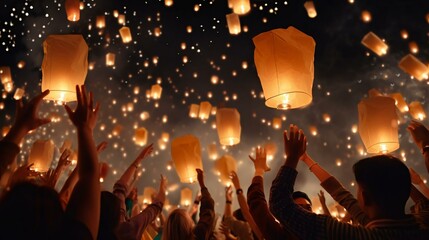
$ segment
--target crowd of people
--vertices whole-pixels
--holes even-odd
[[[159,188],[151,203],[139,210],[135,185],[138,170],[145,158],[154,150],[152,145],[146,146],[116,182],[112,191],[102,191],[100,185],[100,170],[98,156],[106,147],[106,142],[96,145],[93,135],[100,107],[94,101],[92,94],[87,92],[84,86],[76,86],[77,104],[75,110],[64,104],[68,117],[77,129],[78,159],[76,166],[59,191],[55,190],[61,173],[70,162],[68,149],[64,150],[56,167],[43,174],[32,171],[29,164],[12,169],[20,150],[20,144],[28,133],[50,121],[39,117],[38,110],[43,98],[49,94],[48,90],[31,99],[27,104],[18,99],[15,120],[9,132],[0,142],[0,176],[9,174],[7,185],[1,192],[0,205],[0,239],[119,239],[160,239],[164,240],[217,239],[402,239],[429,239],[429,189],[418,174],[394,156],[385,154],[365,158],[355,163],[353,169],[357,185],[356,197],[351,193],[333,176],[307,154],[307,140],[303,131],[296,125],[290,125],[289,129],[284,131],[284,148],[286,159],[272,183],[268,202],[264,193],[264,174],[272,169],[268,168],[265,148],[257,148],[254,156],[249,156],[254,166],[254,176],[246,194],[242,188],[237,172],[231,172],[231,178],[235,192],[229,186],[225,190],[225,202],[223,215],[218,217],[210,191],[216,191],[205,186],[204,173],[201,169],[195,169],[201,192],[189,209],[177,208],[165,213],[167,179],[161,174]],[[346,212],[345,217],[339,219],[332,216],[326,204],[323,190],[318,194],[324,214],[317,214],[312,211],[312,202],[305,192],[294,190],[294,183],[298,173],[296,167],[302,161],[320,181],[321,185]],[[426,169],[429,173],[429,130],[420,122],[412,121],[407,128],[424,157]],[[405,207],[409,197],[414,201],[410,214],[406,214]],[[232,205],[235,194],[240,208],[233,211]]]

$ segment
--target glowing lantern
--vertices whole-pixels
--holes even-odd
[[[48,89],[51,91],[45,99],[63,102],[76,101],[76,85],[82,85],[84,84],[88,69],[88,47],[82,35],[49,35],[43,44],[44,52],[44,56],[42,64],[42,92]]]
[[[2,136],[5,137],[9,132],[11,127],[9,126],[5,126],[3,127],[2,128]]]
[[[161,98],[162,88],[159,84],[154,84],[153,86],[152,84],[151,91],[151,97],[154,99],[159,99]]]
[[[381,93],[381,92],[374,88],[373,88],[369,90],[368,93],[369,97],[382,96],[384,95]]]
[[[176,171],[179,176],[181,182],[186,183],[190,183],[194,182],[197,178],[197,174],[196,169],[198,168],[203,169],[203,166],[201,156],[201,148],[199,140],[195,136],[191,135],[184,135],[173,140],[171,146],[171,153],[174,163]]]
[[[105,23],[105,16],[101,15],[103,16],[97,16],[96,20],[96,24],[97,28],[101,28],[100,29],[104,28],[106,24]]]
[[[65,8],[67,16],[68,21],[78,21],[80,18],[80,1],[78,0],[66,0],[65,3]]]
[[[269,161],[273,160],[275,155],[277,151],[277,147],[275,143],[273,142],[267,142],[264,146],[266,153],[267,160]]]
[[[69,139],[65,139],[63,143],[59,150],[60,150],[60,154],[61,153],[67,149],[71,149],[72,145],[72,143]]]
[[[165,0],[165,6],[172,6],[173,4],[173,0]]]
[[[411,41],[410,43],[409,41],[409,46],[410,52],[415,53],[413,54],[418,53],[419,49],[417,43],[413,41]]]
[[[379,56],[385,55],[387,53],[388,45],[383,41],[375,34],[372,32],[370,32],[364,36],[361,42],[363,45],[371,50]]]
[[[308,105],[312,100],[312,89],[314,74],[314,61],[315,41],[309,36],[292,27],[285,29],[276,29],[260,34],[252,39],[255,45],[254,58],[257,70],[261,83],[266,101],[265,105],[272,108],[285,109],[298,108]]]
[[[372,17],[370,12],[366,10],[364,10],[363,12],[362,10],[361,17],[362,21],[366,23],[370,22],[372,19]]]
[[[409,54],[404,57],[403,57],[399,63],[399,67],[404,71],[420,81],[428,79],[429,68],[418,59],[414,56],[411,54]]]
[[[195,104],[191,104],[190,107],[189,116],[192,118],[196,118],[198,116],[199,110],[199,105]]]
[[[210,115],[211,107],[212,107],[210,103],[206,101],[204,101],[200,103],[198,116],[199,116],[200,119],[204,120],[208,119]]]
[[[143,197],[143,204],[148,204],[152,203],[152,196],[157,193],[157,190],[155,188],[151,187],[146,187],[144,188]]]
[[[409,104],[409,112],[413,119],[419,120],[421,121],[425,119],[426,117],[425,111],[424,110],[420,102],[416,101],[414,101]]]
[[[106,56],[106,66],[114,66],[115,64],[115,54],[113,53],[107,53]]]
[[[225,155],[220,158],[214,163],[214,168],[219,177],[220,177],[221,183],[227,186],[231,185],[231,182],[230,175],[232,171],[237,171],[237,167],[236,160],[231,156],[229,155]]]
[[[240,15],[233,13],[229,14],[226,15],[226,16],[229,32],[230,34],[235,35],[239,34],[241,32],[241,28],[239,16]]]
[[[123,43],[128,43],[132,41],[131,31],[130,31],[129,27],[123,26],[125,27],[120,28],[119,33],[120,31],[120,35],[122,39]]]
[[[313,136],[317,136],[318,132],[317,127],[315,126],[310,126],[309,129],[310,134]]]
[[[306,1],[304,4],[305,10],[306,8],[307,13],[310,18],[315,18],[317,16],[317,12],[315,8],[314,3],[313,1]]]
[[[13,97],[15,100],[20,100],[23,96],[25,92],[25,90],[21,88],[17,88]]]
[[[22,60],[18,62],[17,67],[20,69],[24,68],[26,63],[24,63],[26,62]]]
[[[181,191],[181,196],[180,205],[186,207],[188,207],[192,202],[192,194],[193,194],[191,189],[189,188],[183,188]]]
[[[119,14],[118,17],[118,23],[123,25],[124,23],[125,25],[125,15],[123,14]]]
[[[135,133],[134,140],[137,145],[144,146],[147,142],[148,133],[146,129],[147,128],[142,127],[137,129],[136,128]]]
[[[118,124],[116,124],[113,129],[112,131],[112,135],[117,136],[119,136],[122,131],[123,127],[122,125]]]
[[[159,27],[155,27],[157,28],[154,28],[154,35],[157,37],[159,37],[162,33],[161,29]]]
[[[395,100],[395,104],[399,110],[400,112],[404,113],[409,111],[409,108],[403,97],[400,93],[393,93],[388,95],[393,98]]]
[[[398,133],[398,118],[395,107],[395,101],[391,97],[377,96],[364,99],[358,104],[359,122],[358,130],[361,138],[366,148],[368,153],[386,153],[391,152],[399,148]]]
[[[207,150],[209,159],[210,159],[214,160],[218,158],[218,156],[217,147],[215,143],[214,143],[207,145]]]
[[[164,142],[168,142],[169,140],[169,133],[164,132],[161,134],[161,138]]]
[[[236,14],[243,15],[249,12],[251,8],[250,1],[248,0],[233,0],[232,3],[232,8],[234,13]]]
[[[272,123],[273,128],[276,129],[280,129],[282,125],[282,121],[281,118],[275,117],[274,116]]]
[[[49,169],[51,164],[52,158],[53,160],[55,146],[53,141],[51,140],[36,140],[33,144],[29,155],[28,162],[29,164],[33,163],[32,169],[39,172],[47,172]]]
[[[0,66],[0,76],[2,84],[5,86],[10,83],[13,83],[11,71],[10,67],[6,66],[2,66],[1,68]]]
[[[405,30],[401,30],[400,33],[402,38],[404,39],[408,39],[408,32],[404,29]]]
[[[240,143],[241,128],[240,119],[240,115],[236,108],[218,108],[216,115],[216,125],[220,143],[223,145],[231,146]]]

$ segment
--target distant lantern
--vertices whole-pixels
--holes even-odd
[[[313,1],[306,1],[304,4],[305,10],[306,8],[307,13],[310,18],[315,18],[317,16],[317,12]]]
[[[137,145],[142,146],[146,145],[147,142],[148,132],[145,127],[143,127],[136,129],[135,132],[134,140]]]
[[[403,97],[401,93],[393,93],[388,95],[393,98],[395,100],[395,104],[397,108],[398,108],[400,112],[404,113],[409,111],[409,108]]]
[[[168,7],[173,5],[173,0],[165,0],[164,4],[165,2],[165,6],[169,6]]]
[[[385,42],[380,39],[377,35],[372,32],[370,32],[364,36],[361,42],[363,45],[371,50],[379,56],[383,56],[383,55],[387,54],[388,46]]]
[[[420,102],[416,101],[414,101],[409,104],[409,112],[413,119],[422,121],[423,120],[426,118],[426,114]]]
[[[190,183],[194,182],[197,178],[197,174],[196,169],[198,168],[203,169],[203,166],[201,156],[201,147],[198,138],[192,135],[185,135],[174,139],[171,144],[171,153],[174,163],[176,171],[179,177],[181,182],[186,183]]]
[[[113,15],[116,19],[119,15],[119,11],[118,10],[114,10],[113,13]]]
[[[233,13],[226,15],[227,23],[229,31],[230,34],[235,35],[239,34],[241,32],[241,28],[239,16],[240,15]]]
[[[312,125],[310,126],[309,127],[309,131],[312,136],[317,136],[318,135],[318,131],[316,126]]]
[[[233,0],[232,3],[232,8],[234,13],[239,15],[243,15],[248,13],[250,10],[251,9],[250,0]]]
[[[88,69],[88,47],[82,35],[51,35],[43,42],[44,56],[42,64],[42,92],[48,89],[51,91],[45,99],[63,102],[76,101],[76,85],[82,85],[84,84]]]
[[[17,66],[19,69],[23,69],[25,67],[26,63],[26,62],[22,60],[18,62]]]
[[[1,82],[3,85],[6,91],[8,92],[12,91],[13,87],[13,83],[11,71],[10,67],[6,66],[2,66],[1,68],[0,66],[0,74]]]
[[[123,43],[128,43],[132,41],[132,39],[131,32],[129,27],[123,26],[125,27],[120,28],[119,33],[120,31],[120,35],[122,39]]]
[[[363,12],[362,10],[361,17],[362,21],[366,23],[370,22],[372,19],[372,17],[370,12],[366,10],[364,10]]]
[[[221,183],[227,186],[231,185],[231,180],[230,175],[232,171],[237,171],[237,165],[236,161],[232,156],[228,155],[225,155],[220,158],[214,163],[214,169],[218,176],[219,176]]]
[[[113,53],[107,53],[106,56],[106,66],[114,66],[115,64],[115,54]]]
[[[411,54],[409,54],[404,57],[403,57],[399,63],[399,67],[404,71],[420,81],[429,79],[428,78],[429,70],[428,66],[427,66],[414,56]]]
[[[141,203],[145,204],[149,204],[152,203],[152,196],[157,193],[157,190],[155,188],[151,187],[146,187],[144,188],[143,197],[143,202]]]
[[[286,29],[276,29],[260,34],[252,39],[255,45],[254,58],[259,78],[260,78],[263,91],[266,100],[265,105],[272,108],[283,109],[289,109],[302,107],[308,105],[312,100],[312,89],[314,74],[314,59],[315,43],[314,39],[293,27],[289,27]]]
[[[399,148],[398,131],[398,117],[396,113],[395,101],[391,97],[377,96],[364,99],[358,104],[359,120],[359,124],[358,128],[359,134],[366,148],[368,153],[386,153],[394,151]]]
[[[124,25],[126,21],[125,19],[125,15],[123,14],[119,14],[118,17],[118,23],[122,25]]]
[[[68,21],[78,21],[80,18],[80,0],[66,0],[65,3],[65,8],[67,16]]]
[[[197,118],[198,117],[199,109],[200,106],[197,104],[191,104],[190,107],[189,113],[189,117],[193,118]]]
[[[267,160],[269,161],[273,160],[277,151],[277,147],[275,143],[273,142],[267,142],[264,146],[266,153]]]
[[[169,133],[165,132],[164,131],[161,135],[161,137],[162,141],[167,142],[169,142]]]
[[[212,106],[208,101],[204,101],[200,103],[198,116],[201,120],[205,120],[209,118],[210,114],[210,113]]]
[[[28,163],[31,164],[33,163],[32,169],[38,172],[46,172],[49,170],[54,154],[55,145],[53,141],[51,140],[37,140],[33,143],[28,159]]]
[[[217,145],[214,143],[212,143],[207,146],[207,151],[209,159],[214,160],[218,158]]]
[[[400,31],[401,37],[404,39],[408,39],[408,35],[409,36],[407,31],[404,29]]]
[[[155,84],[151,86],[151,97],[156,100],[156,99],[160,99],[161,97],[162,92],[162,88],[159,84]]]
[[[183,188],[181,191],[181,196],[180,205],[183,207],[187,207],[192,203],[192,197],[193,193],[191,189],[189,188]]]
[[[96,19],[96,24],[97,28],[102,29],[103,27],[104,29],[106,25],[105,20],[105,16],[103,15],[99,16],[97,16]]]
[[[272,123],[273,128],[276,129],[280,129],[282,125],[282,121],[281,118],[277,117],[274,117]]]
[[[17,88],[13,97],[15,100],[20,100],[23,96],[25,92],[25,90],[21,88]]]
[[[155,37],[157,37],[161,36],[162,33],[161,28],[157,27],[154,28],[154,33]]]
[[[218,108],[216,115],[216,123],[220,144],[223,145],[230,146],[238,144],[240,142],[241,128],[240,119],[240,115],[237,109],[233,108]]]
[[[121,134],[123,127],[122,125],[118,124],[116,124],[113,129],[112,131],[112,135],[115,136],[119,136]]]
[[[413,54],[418,53],[419,49],[417,43],[415,41],[411,41],[410,43],[409,41],[409,46],[410,52],[415,53]]]

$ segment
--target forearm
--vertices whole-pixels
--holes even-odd
[[[71,194],[78,180],[77,168],[75,168],[72,172],[70,176],[69,176],[61,189],[60,193],[59,194],[60,199],[63,206],[63,209],[66,209],[66,206],[69,201],[70,197]]]
[[[423,181],[419,184],[418,185],[421,192],[425,197],[429,199],[429,188]]]
[[[263,239],[263,236],[261,232],[250,213],[249,208],[247,204],[246,198],[244,197],[243,192],[242,194],[238,194],[237,197],[240,208],[245,219],[248,223],[254,233],[257,235],[258,239]]]
[[[308,156],[304,158],[303,159],[303,160],[307,166],[308,166],[310,171],[318,178],[320,182],[323,182],[330,177],[331,177],[331,174],[330,174],[324,169],[315,161],[310,157]]]
[[[328,208],[329,207],[327,207],[325,202],[321,202],[322,210],[324,215],[331,216],[330,212]]]

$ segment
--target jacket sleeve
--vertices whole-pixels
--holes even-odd
[[[201,196],[202,194],[201,202],[199,218],[199,220],[196,225],[194,229],[194,235],[196,240],[204,240],[209,239],[213,229],[215,216],[214,209],[214,201],[211,196],[207,188],[205,187],[201,189]]]

